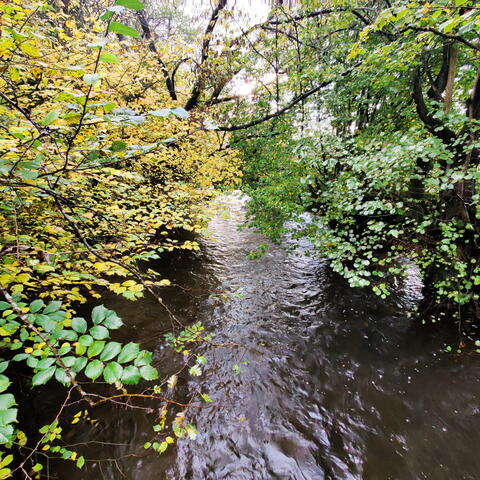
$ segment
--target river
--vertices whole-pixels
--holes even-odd
[[[202,321],[217,343],[236,342],[234,346],[218,347],[205,344],[198,348],[209,359],[203,376],[181,378],[178,394],[183,399],[196,390],[207,393],[220,408],[190,410],[187,419],[199,429],[197,440],[182,440],[162,456],[142,450],[143,443],[152,438],[152,417],[139,410],[127,411],[121,408],[97,407],[91,414],[96,424],[83,423],[67,432],[65,439],[69,443],[102,442],[77,447],[91,458],[120,460],[90,462],[81,472],[59,465],[56,474],[60,479],[197,480],[423,480],[480,479],[480,408],[480,356],[473,354],[447,354],[444,345],[459,340],[449,328],[422,326],[408,317],[405,310],[418,294],[419,285],[414,275],[389,300],[383,300],[366,290],[352,289],[330,271],[326,263],[308,252],[308,244],[291,253],[273,244],[262,258],[252,260],[245,255],[266,240],[249,230],[237,230],[243,214],[241,198],[227,200],[229,215],[220,212],[210,223],[208,236],[201,239],[201,252],[173,256],[162,268],[176,285],[162,293],[166,303],[184,323]],[[104,303],[118,312],[127,324],[123,338],[138,341],[155,352],[155,360],[163,374],[174,371],[180,361],[161,340],[170,323],[165,313],[154,300],[147,298],[135,303],[108,296]]]

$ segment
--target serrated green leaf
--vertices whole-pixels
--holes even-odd
[[[39,361],[36,367],[36,368],[40,370],[44,370],[49,367],[55,363],[55,358],[51,357],[47,358],[46,358]]]
[[[52,366],[35,374],[32,379],[32,384],[33,386],[37,386],[42,385],[48,382],[54,374],[55,372],[56,366]]]
[[[43,311],[43,314],[46,315],[55,312],[59,310],[62,304],[62,302],[60,301],[51,301],[45,308]]]
[[[108,329],[103,326],[99,325],[96,326],[91,328],[90,331],[91,336],[97,340],[102,340],[108,338],[109,334],[109,333]]]
[[[93,380],[96,380],[101,374],[103,370],[104,366],[104,365],[100,360],[96,359],[95,359],[88,364],[85,370],[85,375],[89,378]]]
[[[105,346],[105,341],[96,341],[88,348],[87,352],[87,356],[90,358],[95,356],[101,353],[103,350]]]
[[[100,356],[100,360],[104,361],[108,361],[112,359],[119,354],[122,348],[121,344],[117,342],[109,342],[105,347],[102,352]]]
[[[78,335],[75,331],[71,330],[63,329],[65,330],[60,331],[58,337],[59,339],[63,339],[68,341],[73,342],[77,341],[78,337]]]
[[[64,385],[67,385],[71,381],[69,376],[63,368],[59,367],[57,367],[55,371],[55,378],[56,380]],[[71,374],[74,375],[74,373]]]
[[[141,378],[140,373],[138,368],[132,365],[125,367],[121,378],[121,382],[127,385],[133,385],[138,383],[140,379]]]
[[[5,391],[10,385],[11,383],[8,377],[2,374],[0,374],[0,393]]]
[[[45,305],[43,300],[39,299],[37,299],[30,303],[29,308],[32,313],[36,313],[37,312]]]
[[[158,378],[158,373],[157,369],[152,366],[148,365],[140,367],[140,375],[146,380],[150,380],[148,381],[154,380]]]
[[[95,325],[97,325],[103,322],[108,315],[110,311],[102,305],[98,305],[92,309],[92,320]]]
[[[12,425],[8,425],[4,427],[0,427],[0,444],[10,443],[13,439],[14,437],[13,432],[14,434],[14,429]]]
[[[106,366],[103,372],[103,376],[106,382],[109,383],[114,383],[120,380],[122,376],[123,371],[123,367],[118,363],[116,362],[111,362],[106,365]]]
[[[78,358],[73,356],[69,356],[67,357],[63,357],[62,359],[63,363],[66,367],[71,368],[75,363],[77,359]]]
[[[152,360],[152,352],[150,352],[146,350],[142,350],[139,354],[134,363],[135,366],[139,367],[150,364]]]
[[[123,322],[119,316],[113,311],[109,311],[109,312],[104,321],[103,320],[103,325],[109,329],[116,329],[120,328],[123,324]]]
[[[80,333],[85,333],[88,327],[87,323],[85,319],[78,317],[76,317],[72,319],[71,324],[72,328],[76,331]]]
[[[78,340],[80,344],[86,347],[90,347],[94,342],[94,340],[91,335],[81,335]]]
[[[16,401],[14,396],[12,394],[9,393],[0,395],[0,410],[4,410],[8,409],[13,406],[16,405]]]
[[[73,372],[78,373],[85,367],[88,362],[88,359],[84,357],[80,357],[78,358],[77,358],[71,368]]]
[[[17,421],[17,417],[18,411],[17,409],[8,409],[6,410],[0,410],[0,427],[3,427],[7,425]]]
[[[139,350],[139,345],[136,343],[130,342],[123,347],[121,352],[118,357],[118,362],[121,363],[126,363],[133,360],[138,356],[140,349]]]

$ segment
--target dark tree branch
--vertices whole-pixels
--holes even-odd
[[[192,109],[197,106],[202,92],[204,88],[205,78],[205,72],[204,65],[209,55],[210,44],[213,33],[219,18],[220,12],[225,9],[228,0],[219,0],[217,6],[212,12],[209,22],[204,33],[203,38],[200,62],[199,63],[199,71],[191,92],[190,97],[185,104],[185,108],[187,111]]]
[[[413,85],[413,97],[415,102],[417,114],[431,134],[442,140],[443,143],[451,146],[456,137],[455,133],[445,126],[437,119],[431,115],[425,103],[422,89],[421,70],[419,66],[415,74]]]
[[[480,70],[479,68],[476,78],[472,93],[467,106],[467,114],[470,119],[475,120],[480,120]]]
[[[334,82],[333,80],[329,80],[311,89],[296,97],[284,107],[274,112],[263,117],[244,124],[235,125],[227,126],[221,126],[216,130],[223,131],[235,131],[249,128],[257,125],[269,120],[280,116],[285,113],[293,107],[307,98]],[[346,75],[352,71],[350,70],[342,75]]]
[[[177,100],[177,97],[173,77],[173,73],[171,76],[166,65],[161,58],[159,54],[155,44],[153,40],[152,33],[145,14],[144,10],[138,10],[136,14],[141,26],[143,34],[143,38],[149,41],[148,47],[152,52],[156,54],[156,59],[160,66],[161,71],[166,83],[167,89],[172,100]]]
[[[459,36],[455,35],[449,35],[439,31],[431,27],[419,27],[409,26],[397,31],[396,30],[396,34],[402,34],[410,30],[420,32],[432,33],[443,38],[447,40],[461,43],[474,50],[480,51],[480,46],[473,43]]]

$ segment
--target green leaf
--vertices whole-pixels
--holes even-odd
[[[108,31],[112,33],[116,33],[122,35],[138,38],[140,37],[139,33],[133,28],[118,22],[114,21],[110,23]]]
[[[27,365],[31,368],[34,369],[38,363],[38,359],[30,355],[29,356],[26,361]]]
[[[55,378],[56,380],[64,385],[66,385],[70,383],[70,378],[66,371],[62,368],[61,367],[57,367],[55,373]]]
[[[93,357],[97,355],[101,352],[103,351],[105,345],[105,341],[96,341],[88,348],[87,355],[89,358]]]
[[[211,404],[212,400],[207,394],[202,393],[201,396],[204,401]]]
[[[125,151],[127,146],[128,145],[124,142],[120,141],[114,141],[111,146],[110,148],[112,151],[113,152]]]
[[[42,121],[39,122],[39,124],[43,126],[47,126],[54,122],[58,118],[60,114],[60,110],[55,110],[51,112],[50,112],[44,117]]]
[[[6,410],[0,410],[0,426],[3,427],[7,425],[17,421],[17,417],[18,411],[17,409],[8,409]]]
[[[104,105],[103,106],[104,111],[107,113],[115,109],[116,108],[116,104],[113,102],[109,102]]]
[[[47,315],[38,315],[36,323],[42,327],[45,331],[49,333],[54,331],[57,324],[56,320],[51,320]]]
[[[8,361],[2,361],[4,362],[0,362],[0,373],[2,373],[7,369],[10,362]]]
[[[116,329],[120,328],[123,324],[123,322],[119,316],[113,311],[109,311],[109,313],[105,319],[103,323],[103,325],[109,329]]]
[[[2,392],[6,390],[10,385],[11,383],[8,377],[4,375],[0,374],[0,392]]]
[[[12,425],[9,425],[4,427],[0,427],[0,442],[1,444],[10,443],[13,439],[14,437],[13,432],[14,434],[14,429]]]
[[[160,454],[164,452],[165,452],[168,447],[168,443],[166,441],[162,441],[164,442],[161,442],[157,450]]]
[[[108,315],[110,311],[103,306],[105,305],[98,305],[92,309],[92,320],[95,325],[97,325],[103,322],[103,321]]]
[[[0,466],[3,467],[7,466],[8,465],[12,462],[14,458],[12,454],[10,454],[8,455],[0,461]],[[0,478],[2,478],[1,475]]]
[[[94,342],[92,336],[88,335],[81,335],[78,340],[80,344],[81,345],[87,347],[91,346]]]
[[[93,86],[98,84],[101,82],[101,78],[99,74],[95,73],[96,74],[84,74],[82,78],[84,82],[88,85]]]
[[[84,357],[78,357],[75,362],[72,366],[71,368],[73,372],[78,373],[85,367],[88,362],[88,359]]]
[[[62,302],[60,301],[51,301],[43,311],[43,314],[47,315],[51,313],[55,312],[59,310],[62,304]]]
[[[108,363],[103,372],[103,376],[106,382],[109,383],[114,383],[120,380],[121,377],[123,372],[123,367],[119,364],[116,362],[111,362],[109,363]]]
[[[118,362],[121,363],[126,363],[133,360],[134,359],[138,356],[139,352],[139,345],[136,343],[130,342],[123,347],[121,352],[118,357]]]
[[[78,457],[76,464],[77,468],[82,468],[84,466],[85,462],[85,458],[83,456],[79,456],[81,457]]]
[[[43,300],[39,299],[35,300],[36,301],[31,302],[29,306],[30,312],[35,313],[39,311],[44,305],[44,304]]]
[[[4,410],[8,409],[13,406],[16,405],[15,397],[11,394],[7,393],[8,394],[4,394],[0,395],[0,410]]]
[[[66,313],[67,312],[59,310],[61,311],[58,311],[50,313],[47,315],[49,319],[55,322],[60,322],[64,320],[66,316]]]
[[[132,365],[125,367],[121,378],[122,383],[129,385],[137,384],[139,381],[141,377],[140,378],[140,373],[138,368]]]
[[[116,64],[120,62],[120,61],[114,54],[108,53],[104,53],[100,55],[100,61],[104,61],[103,62]]]
[[[49,367],[54,363],[55,363],[55,358],[51,357],[50,357],[39,361],[36,367],[36,368],[40,370],[44,370]]]
[[[118,6],[123,6],[123,7],[135,10],[141,10],[145,8],[144,4],[142,3],[138,0],[116,0],[115,5]]]
[[[110,360],[120,353],[122,346],[120,343],[116,342],[109,342],[105,347],[102,352],[100,356],[100,360],[104,361],[108,361]]]
[[[145,380],[149,380],[149,381],[153,380],[158,379],[158,373],[157,369],[152,366],[148,365],[140,368],[140,374]]]
[[[72,319],[71,324],[72,328],[76,331],[80,333],[85,333],[88,327],[87,323],[85,319],[78,317],[76,317]]]
[[[102,15],[100,18],[105,21],[107,21],[111,19],[114,15],[119,13],[124,10],[124,7],[120,6],[111,6],[113,7],[108,7],[106,11]]]
[[[101,374],[103,370],[104,366],[104,365],[100,360],[96,359],[94,360],[88,364],[85,370],[85,375],[89,378],[93,380],[97,379]]]
[[[77,333],[74,331],[65,329],[61,331],[60,330],[58,338],[64,339],[72,342],[77,341],[78,337]]]
[[[64,365],[69,368],[71,368],[75,363],[77,359],[77,357],[73,356],[67,356],[69,357],[64,357],[62,360]]]
[[[87,349],[88,348],[84,346],[79,343],[75,346],[75,353],[78,355],[82,355],[86,353]]]
[[[139,367],[150,364],[152,360],[152,352],[150,352],[146,350],[142,350],[136,359],[134,363],[135,366]]]
[[[103,326],[98,325],[90,329],[90,333],[93,337],[94,338],[98,340],[102,340],[109,337],[109,333],[108,329]]]
[[[42,385],[48,382],[53,375],[54,375],[56,367],[55,366],[51,366],[45,370],[43,370],[34,375],[32,379],[32,384],[33,386],[37,386]]]

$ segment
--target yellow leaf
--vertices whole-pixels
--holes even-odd
[[[28,43],[23,43],[20,45],[20,49],[27,55],[33,57],[39,57],[40,55],[39,51],[32,45]]]

